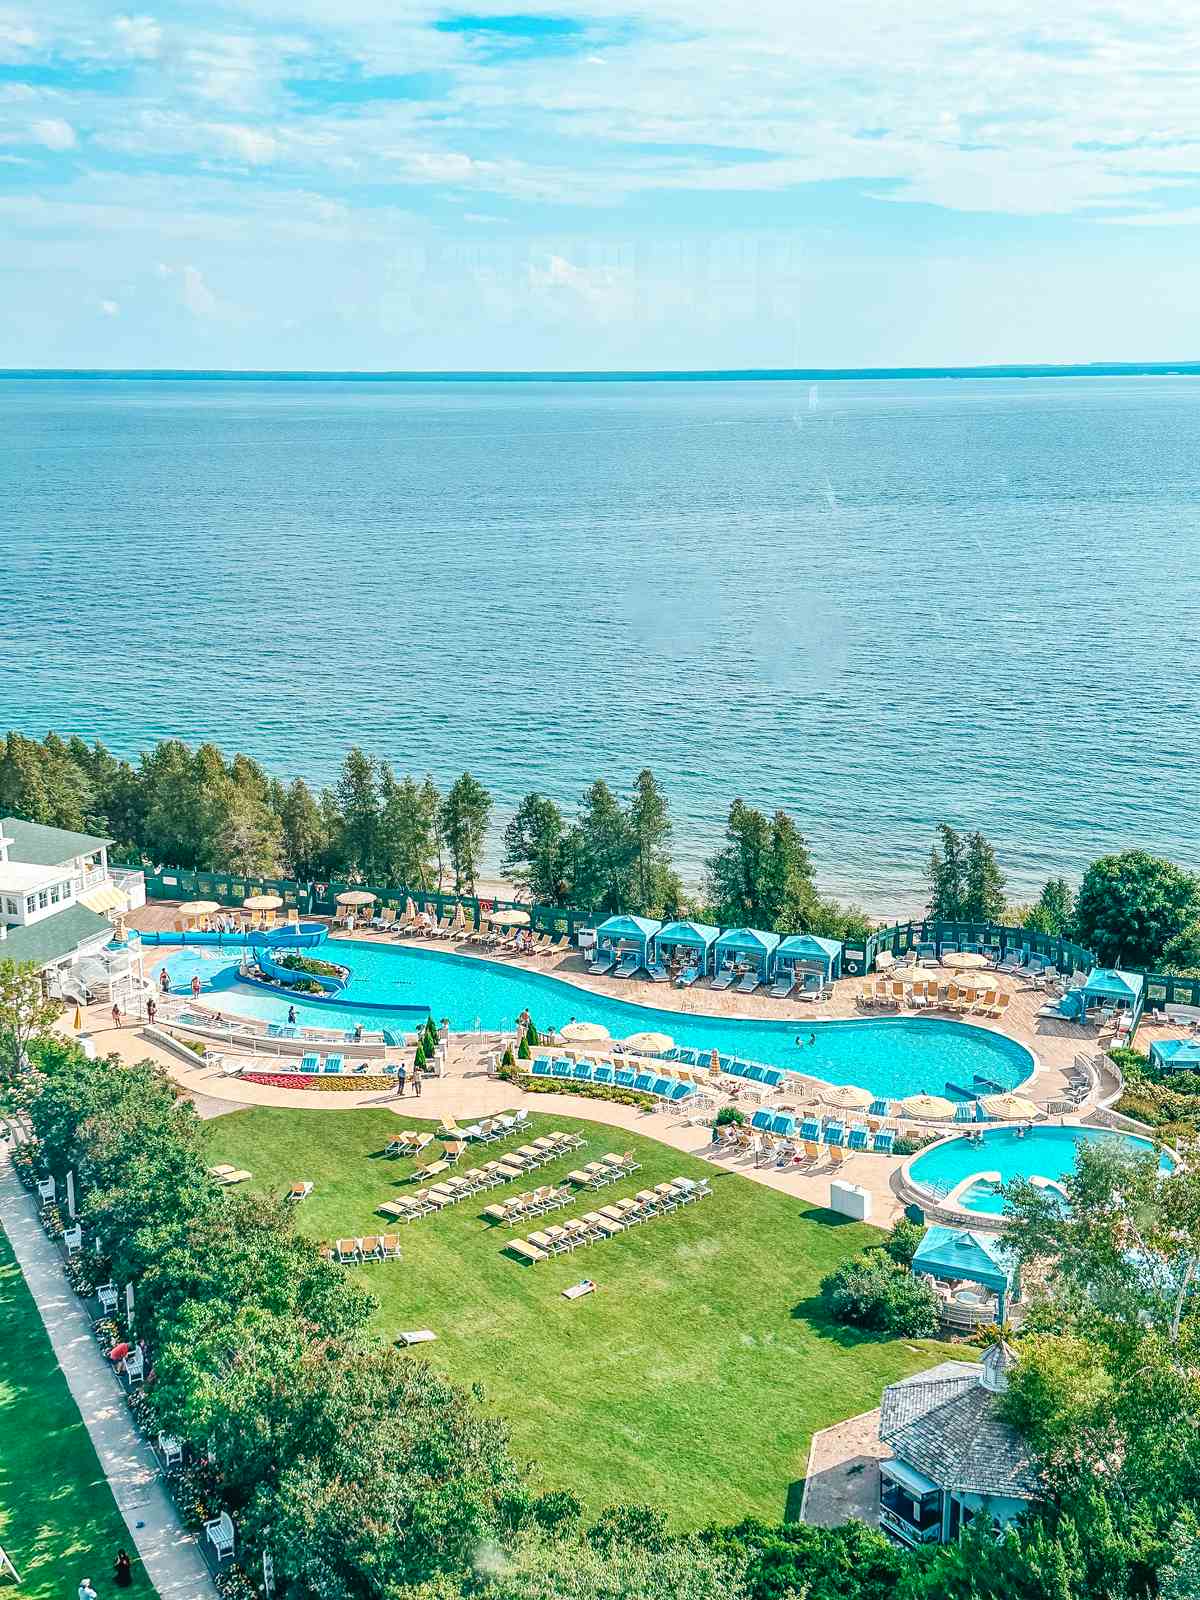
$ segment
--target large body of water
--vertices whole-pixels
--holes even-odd
[[[282,775],[327,781],[350,742],[442,780],[470,767],[506,807],[535,787],[570,805],[597,774],[623,787],[648,763],[670,791],[681,863],[695,873],[734,796],[793,811],[810,839],[822,884],[881,912],[916,908],[932,827],[940,819],[990,834],[1016,891],[1132,843],[1195,861],[1200,750],[1200,383],[1187,376],[665,383],[0,381],[0,725],[97,737],[128,755],[163,735],[242,748]]]

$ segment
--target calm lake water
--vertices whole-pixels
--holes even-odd
[[[469,766],[506,806],[534,787],[570,805],[596,774],[623,786],[646,763],[665,781],[676,815],[680,861],[695,871],[734,796],[794,812],[810,838],[822,883],[879,911],[917,907],[931,828],[940,818],[989,833],[1016,890],[1135,842],[1195,863],[1200,762],[1200,382],[1185,377],[928,381],[632,383],[0,381],[0,725],[97,737],[127,754],[164,735],[241,747],[283,775],[326,781],[350,742],[443,780]]]

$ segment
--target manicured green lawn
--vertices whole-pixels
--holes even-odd
[[[524,1136],[470,1151],[467,1168],[550,1128],[572,1128],[588,1140],[587,1150],[540,1169],[530,1182],[507,1185],[399,1229],[403,1259],[358,1267],[380,1300],[377,1329],[391,1338],[401,1329],[431,1328],[439,1338],[418,1352],[464,1385],[478,1382],[511,1426],[517,1454],[536,1463],[545,1487],[570,1487],[594,1509],[616,1501],[644,1500],[669,1507],[678,1525],[796,1514],[811,1432],[876,1406],[883,1385],[943,1358],[943,1347],[857,1337],[824,1321],[816,1296],[822,1275],[880,1233],[623,1130],[552,1116],[534,1116]],[[413,1163],[383,1158],[385,1140],[404,1126],[430,1126],[382,1111],[330,1112],[257,1108],[213,1119],[205,1132],[210,1158],[250,1169],[257,1187],[277,1193],[291,1180],[312,1179],[316,1190],[300,1207],[298,1223],[314,1240],[384,1231],[374,1207],[404,1187]],[[609,1240],[529,1268],[501,1253],[514,1229],[488,1225],[482,1206],[527,1187],[556,1181],[581,1161],[633,1148],[644,1166],[631,1177],[550,1216],[554,1223],[678,1174],[711,1178],[714,1196]],[[563,1288],[585,1276],[596,1279],[599,1292],[573,1303],[560,1298]]]
[[[4,1234],[0,1230],[0,1541],[22,1575],[21,1587],[0,1586],[0,1594],[18,1594],[31,1600],[58,1600],[74,1593],[82,1578],[90,1577],[100,1596],[117,1593],[110,1574],[117,1550],[122,1545],[134,1554],[131,1538],[119,1513],[80,1414],[54,1358],[45,1330]],[[135,1593],[151,1592],[140,1565],[135,1564]]]

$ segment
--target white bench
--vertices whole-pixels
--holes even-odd
[[[115,1283],[110,1283],[98,1286],[96,1291],[100,1304],[101,1310],[104,1315],[110,1315],[116,1311],[119,1297]]]
[[[56,1186],[54,1176],[50,1176],[38,1182],[37,1188],[40,1199],[44,1202],[53,1202],[56,1198]]]
[[[144,1358],[140,1347],[132,1350],[124,1359],[122,1364],[126,1375],[131,1385],[144,1381]]]
[[[165,1468],[169,1470],[182,1464],[182,1449],[180,1440],[174,1436],[161,1432],[158,1436],[158,1445],[164,1461]]]
[[[223,1511],[219,1518],[206,1522],[204,1526],[205,1537],[213,1546],[218,1562],[233,1555],[235,1538],[234,1527],[228,1513]]]
[[[63,1235],[63,1241],[68,1257],[82,1251],[82,1226],[78,1222],[75,1226],[65,1231]]]

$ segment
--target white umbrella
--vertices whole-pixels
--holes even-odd
[[[530,914],[526,911],[514,909],[495,911],[491,917],[492,925],[499,927],[515,927],[528,925],[530,921]]]
[[[596,1043],[608,1041],[611,1036],[608,1029],[598,1023],[584,1022],[572,1022],[557,1030],[560,1038],[565,1042],[582,1043]]]
[[[263,911],[280,909],[284,903],[281,896],[274,894],[259,894],[247,897],[243,901],[243,908],[252,911]]]
[[[414,920],[416,916],[416,910],[414,902],[412,898],[408,897],[405,902],[404,915],[405,922],[410,922]]]
[[[672,1048],[674,1043],[673,1039],[664,1033],[652,1031],[643,1031],[630,1036],[623,1042],[631,1049],[641,1053],[653,1055],[660,1054]]]
[[[915,1118],[931,1120],[954,1118],[956,1106],[946,1098],[924,1094],[917,1094],[906,1098],[900,1102],[900,1107],[904,1114]]]
[[[185,917],[197,917],[210,914],[220,910],[220,903],[212,900],[196,900],[183,903],[178,907],[178,914]]]
[[[377,897],[374,893],[363,890],[350,890],[340,893],[336,898],[339,905],[350,907],[362,907],[374,903]]]
[[[874,1094],[856,1085],[826,1085],[820,1091],[820,1098],[826,1105],[845,1110],[858,1110],[867,1108],[876,1098]]]
[[[1041,1115],[1036,1104],[1026,1097],[1015,1093],[1003,1093],[982,1098],[981,1103],[990,1116],[1000,1119],[1009,1119],[1030,1120]]]
[[[901,981],[907,984],[922,982],[939,982],[939,974],[931,969],[919,966],[892,973],[894,981]]]
[[[988,965],[988,959],[981,954],[974,952],[948,952],[942,960],[942,966],[950,970],[961,971],[983,968]]]

